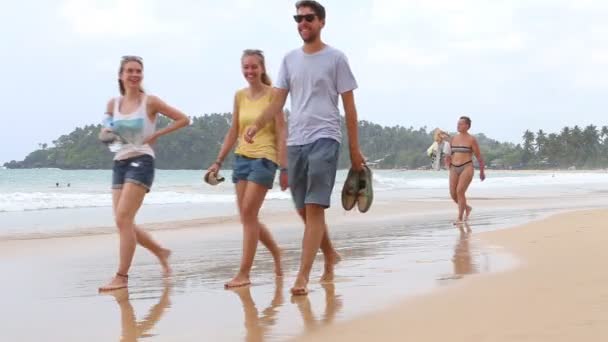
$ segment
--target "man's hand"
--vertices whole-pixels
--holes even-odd
[[[259,128],[255,125],[250,125],[252,126],[248,126],[245,130],[244,136],[244,140],[248,143],[253,143],[254,141],[253,139],[259,130]]]
[[[358,147],[355,151],[351,151],[351,166],[354,171],[360,171],[363,169],[363,165],[365,165],[365,158],[362,154],[359,148]]]
[[[279,179],[281,190],[284,191],[289,188],[288,179],[288,171],[286,170],[281,170]]]

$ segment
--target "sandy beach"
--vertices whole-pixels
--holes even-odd
[[[111,226],[88,227],[59,234],[36,233],[0,240],[0,272],[7,281],[0,283],[0,291],[6,294],[0,315],[0,341],[137,341],[208,341],[365,340],[374,339],[402,341],[404,336],[422,340],[533,341],[562,340],[601,341],[606,309],[605,273],[601,273],[607,235],[601,230],[606,219],[606,192],[601,188],[580,193],[572,186],[560,189],[564,195],[488,191],[470,197],[474,209],[470,233],[460,233],[452,224],[456,206],[444,196],[406,197],[403,191],[381,191],[369,213],[346,212],[336,204],[327,212],[332,239],[343,260],[337,267],[335,282],[325,285],[318,281],[323,269],[321,254],[314,267],[308,296],[293,298],[288,294],[299,264],[302,224],[287,205],[269,205],[261,214],[283,250],[285,277],[275,280],[271,255],[260,247],[252,273],[253,286],[227,292],[222,285],[232,277],[238,267],[241,251],[241,228],[237,217],[232,215],[142,224],[174,252],[171,262],[175,274],[167,281],[161,277],[159,265],[148,252],[138,247],[130,277],[130,289],[103,295],[96,291],[116,270],[118,239]],[[170,211],[177,207],[156,205],[147,210]],[[63,212],[83,214],[74,209]],[[72,215],[63,215],[68,223]]]
[[[479,235],[484,244],[500,245],[518,257],[521,265],[505,272],[472,276],[456,285],[436,291],[429,295],[406,300],[390,309],[365,316],[343,324],[339,324],[301,338],[297,341],[402,341],[406,340],[423,341],[606,341],[608,337],[608,275],[606,269],[608,234],[606,223],[608,219],[608,209],[560,214],[541,221],[506,230],[484,233]]]

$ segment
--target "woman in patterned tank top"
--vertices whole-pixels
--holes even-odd
[[[135,217],[143,201],[145,194],[150,190],[154,176],[154,152],[152,148],[159,137],[170,133],[188,125],[190,121],[188,117],[180,111],[168,105],[156,96],[146,95],[141,86],[143,75],[143,60],[136,56],[124,56],[121,61],[118,77],[120,97],[111,99],[107,104],[106,115],[114,120],[116,133],[122,137],[122,147],[117,151],[114,159],[112,192],[114,216],[120,239],[119,255],[120,259],[117,272],[110,282],[98,289],[102,291],[109,291],[127,287],[129,271],[137,243],[149,250],[158,258],[165,276],[171,272],[168,262],[170,251],[163,247],[141,228],[135,225]],[[159,113],[173,120],[172,124],[160,130],[155,130],[155,123]],[[105,127],[103,131],[112,130]]]

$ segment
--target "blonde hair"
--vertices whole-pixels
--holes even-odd
[[[245,50],[244,50],[242,55],[241,60],[246,57],[249,56],[254,56],[258,57],[261,65],[263,69],[263,73],[261,75],[261,79],[262,83],[268,86],[272,86],[272,82],[266,71],[265,58],[262,50],[254,49],[247,49]]]
[[[444,139],[448,139],[450,136],[448,133],[438,128],[436,128],[433,132],[434,141],[439,142],[440,142]]]

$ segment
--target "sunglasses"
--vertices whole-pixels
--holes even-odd
[[[304,15],[295,15],[293,16],[294,20],[298,23],[301,23],[303,19],[310,23],[311,22],[313,22],[316,16],[316,14],[308,14]]]

